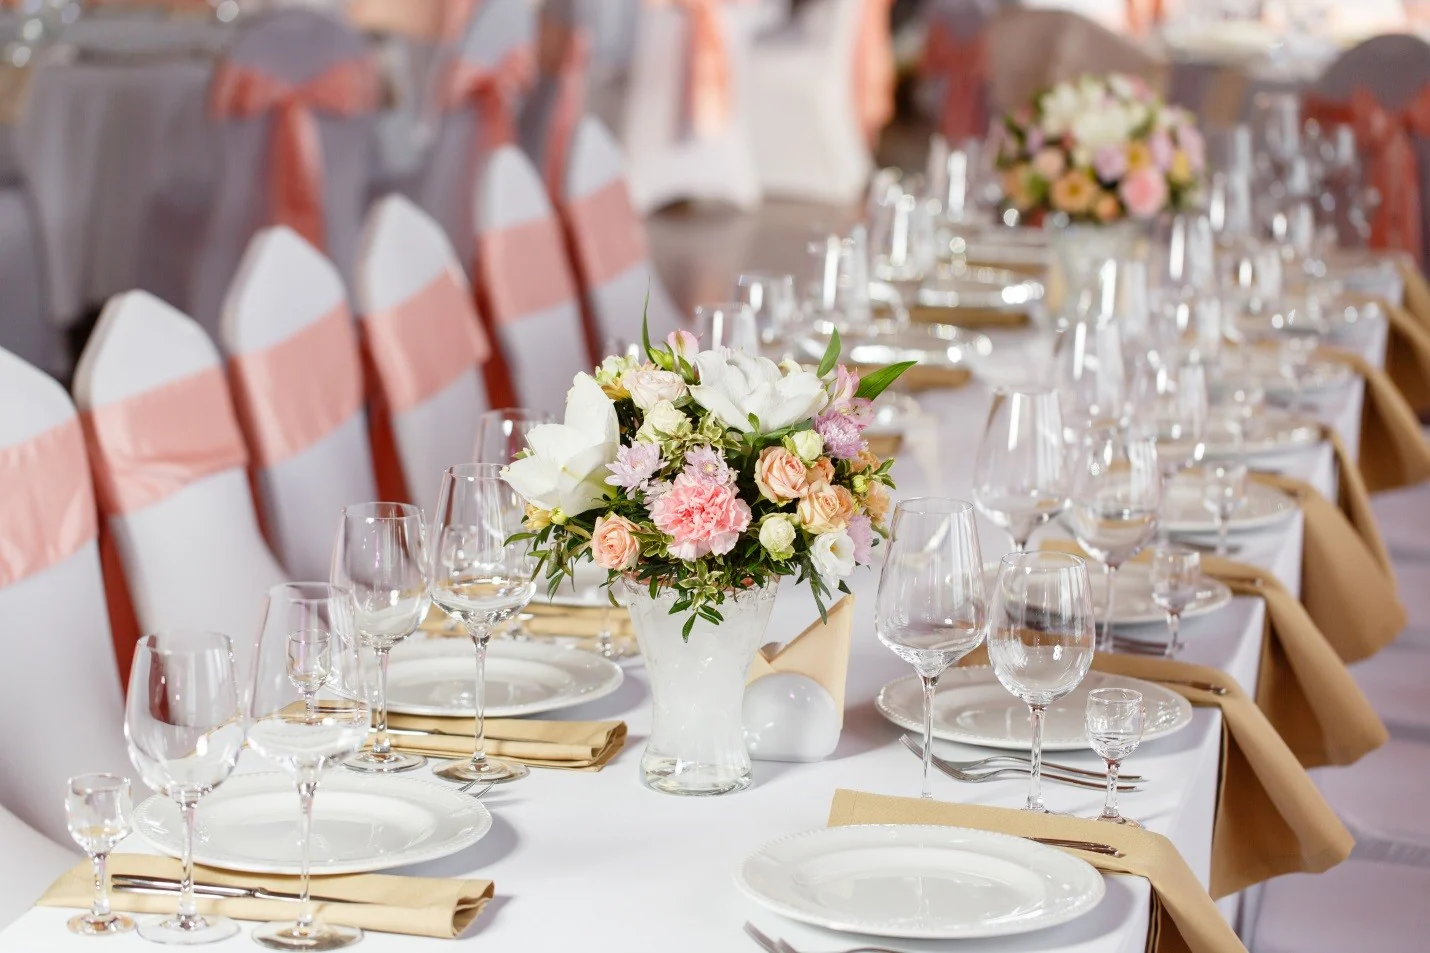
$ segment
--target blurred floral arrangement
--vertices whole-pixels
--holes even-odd
[[[1032,102],[995,122],[992,132],[993,146],[1007,204],[1035,223],[1053,214],[1075,222],[1106,224],[1127,220],[1151,220],[1166,210],[1183,211],[1198,203],[1206,159],[1205,142],[1188,111],[1165,104],[1141,78],[1112,73],[1104,77],[1088,76],[1059,84],[1034,96]]]
[[[506,480],[526,501],[525,531],[512,538],[527,540],[553,594],[582,558],[608,571],[607,588],[624,576],[648,586],[652,598],[664,587],[678,590],[671,614],[690,613],[683,630],[687,637],[698,617],[715,624],[723,621],[718,608],[730,594],[788,576],[808,581],[822,617],[833,590],[848,591],[843,579],[872,560],[872,550],[886,533],[892,460],[881,460],[870,451],[862,433],[872,420],[872,401],[914,362],[897,363],[862,376],[837,362],[841,346],[836,332],[817,371],[726,348],[699,351],[696,336],[679,330],[657,347],[643,334],[645,358],[608,356],[593,374],[578,374],[568,394],[564,423],[538,426],[528,436],[529,451],[502,472]]]

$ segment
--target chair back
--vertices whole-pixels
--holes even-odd
[[[66,391],[52,377],[9,352],[0,350],[0,449],[0,613],[9,636],[7,674],[0,678],[0,719],[15,729],[7,733],[5,760],[10,767],[0,772],[0,807],[57,841],[68,843],[62,797],[66,777],[87,771],[126,770],[121,683],[108,623],[97,541],[98,524],[82,424]],[[7,854],[6,867],[23,863],[21,856]]]
[[[926,12],[927,33],[919,67],[925,86],[925,95],[935,117],[935,128],[951,144],[955,145],[969,138],[980,138],[987,132],[989,124],[989,63],[987,47],[987,29],[997,7],[993,0],[932,0]]]
[[[377,499],[363,401],[362,370],[357,333],[337,267],[290,229],[279,225],[255,235],[222,308],[221,340],[228,355],[235,405],[253,457],[258,495],[268,536],[282,564],[295,579],[328,579],[334,534],[343,506]]]
[[[259,626],[263,593],[286,577],[265,544],[258,524],[246,468],[248,457],[217,348],[195,321],[144,291],[116,295],[106,305],[77,367],[74,391],[83,414],[100,510],[110,532],[141,632],[189,629],[216,631],[232,637],[240,672],[245,674]],[[120,647],[122,656],[132,653],[132,644]]]
[[[593,29],[604,15],[597,8],[606,0],[550,0],[542,8],[538,25],[536,82],[521,116],[520,143],[540,171],[551,196],[558,195],[576,127],[586,109],[590,80]]]
[[[371,373],[369,417],[379,488],[384,499],[405,498],[434,513],[442,470],[451,465],[471,461],[479,416],[489,405],[483,366],[492,356],[492,348],[476,313],[464,274],[440,226],[413,203],[398,195],[379,200],[370,213],[359,251],[356,290],[367,367]],[[388,460],[398,464],[389,471]]]

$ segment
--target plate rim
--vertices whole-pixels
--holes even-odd
[[[1233,517],[1226,526],[1229,534],[1262,530],[1289,520],[1301,508],[1294,497],[1282,490],[1248,479],[1248,495],[1253,492],[1264,492],[1282,498],[1290,504],[1284,510],[1257,518]],[[1208,513],[1205,523],[1175,522],[1159,519],[1159,527],[1169,534],[1188,536],[1197,536],[1217,533],[1215,522]]]

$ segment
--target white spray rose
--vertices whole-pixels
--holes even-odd
[[[636,435],[636,439],[642,442],[659,444],[669,437],[689,433],[691,429],[689,418],[668,400],[663,400],[654,404],[645,414],[643,422]]]
[[[845,578],[853,572],[856,564],[854,552],[854,543],[845,530],[839,530],[818,535],[811,545],[811,556],[816,570],[827,580],[836,580]]]
[[[787,515],[771,514],[762,521],[759,533],[759,543],[776,560],[785,560],[792,557],[796,531],[794,524]]]
[[[797,432],[786,437],[784,441],[786,448],[797,455],[807,464],[812,464],[823,452],[823,437],[816,431],[811,429]]]
[[[648,411],[661,401],[673,402],[686,395],[687,391],[684,381],[678,374],[654,368],[636,368],[623,372],[620,379],[621,384],[630,394],[635,405],[643,411]]]

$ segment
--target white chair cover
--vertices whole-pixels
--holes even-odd
[[[1430,485],[1422,484],[1375,494],[1372,498],[1372,507],[1383,536],[1393,556],[1423,560],[1430,559]]]
[[[259,627],[263,593],[286,578],[267,547],[260,532],[246,470],[247,454],[229,396],[222,361],[214,344],[192,319],[147,293],[135,291],[116,296],[105,307],[76,370],[75,399],[89,419],[90,450],[103,513],[115,542],[141,631],[210,630],[232,637],[240,673],[246,672]]]
[[[751,86],[759,92],[750,99],[750,127],[761,186],[766,193],[832,204],[854,203],[864,191],[873,162],[855,105],[854,49],[866,0],[820,0],[800,7],[790,28],[772,32],[754,41],[749,60]]]
[[[560,227],[535,168],[516,146],[504,146],[489,156],[475,197],[478,238],[475,281],[482,304],[482,315],[502,355],[502,364],[510,375],[510,400],[518,405],[560,414],[574,375],[591,367],[591,353],[580,312],[575,281],[568,261]]]
[[[681,324],[679,313],[649,261],[645,225],[631,204],[623,157],[616,142],[598,119],[587,115],[577,128],[558,204],[572,253],[572,259],[589,309],[601,333],[602,351],[611,339],[627,344],[640,341],[643,312],[648,314],[652,340],[662,338]]]
[[[5,856],[5,863],[0,864],[0,930],[23,915],[60,875],[79,860],[78,856],[33,829],[0,805],[0,855]],[[59,796],[52,791],[48,796],[57,806],[60,802]]]
[[[1271,880],[1264,888],[1251,953],[1340,953],[1351,950],[1372,953],[1422,953],[1426,948],[1425,898],[1430,895],[1430,870],[1352,859],[1320,874],[1296,874]]]
[[[747,210],[759,206],[762,194],[750,128],[751,99],[757,92],[750,81],[750,32],[759,14],[740,3],[721,4],[718,12],[725,42],[726,71],[729,77],[728,116],[721,131],[695,136],[689,128],[685,105],[691,29],[689,13],[679,5],[646,1],[639,18],[626,98],[621,139],[627,155],[632,198],[642,214],[679,200],[722,201]]]
[[[397,195],[382,199],[370,212],[359,253],[355,292],[372,369],[383,398],[382,407],[370,406],[369,414],[387,413],[406,496],[429,513],[434,512],[443,469],[472,459],[478,417],[488,406],[486,383],[478,357],[492,355],[484,329],[480,326],[462,270],[439,225],[411,202]],[[375,428],[374,453],[380,453]]]
[[[1373,656],[1350,667],[1351,672],[1393,737],[1430,744],[1430,706],[1426,700],[1425,692],[1430,683],[1430,646],[1417,645],[1403,633],[1395,644],[1388,646]]]
[[[279,109],[246,119],[227,119],[217,124],[216,135],[222,167],[191,284],[188,307],[201,324],[216,335],[222,298],[253,235],[271,223],[269,148]],[[286,9],[256,17],[236,28],[240,31],[227,53],[228,61],[243,68],[260,70],[292,86],[313,79],[338,64],[368,57],[366,40],[350,27],[328,15],[308,9]],[[323,188],[322,207],[328,254],[346,277],[353,267],[357,238],[367,203],[375,118],[372,112],[343,117],[315,109],[314,116],[320,139]]]
[[[110,633],[97,542],[98,525],[80,421],[67,393],[54,379],[6,351],[0,352],[0,461],[0,541],[0,617],[4,617],[11,662],[0,676],[0,721],[12,727],[5,738],[5,769],[0,771],[0,804],[28,825],[61,842],[68,842],[62,796],[67,777],[90,771],[125,771],[121,683]],[[0,869],[21,866],[20,855],[6,855]],[[0,839],[5,837],[6,815],[0,817]],[[55,704],[56,693],[63,693],[64,704]]]
[[[253,239],[223,306],[221,340],[230,357],[234,398],[254,459],[265,528],[282,565],[298,580],[328,579],[334,535],[343,506],[375,500],[376,492],[364,410],[360,351],[341,276],[335,266],[292,230],[281,226],[260,231]]]
[[[1387,744],[1365,756],[1353,765],[1317,769],[1311,773],[1317,786],[1355,839],[1353,858],[1430,868],[1430,814],[1424,807],[1430,799],[1430,746],[1392,738]]]

